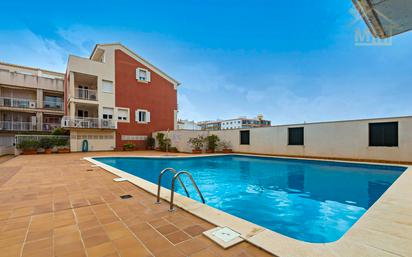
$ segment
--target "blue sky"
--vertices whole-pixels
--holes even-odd
[[[121,42],[181,82],[178,93],[180,118],[199,120],[245,116],[253,117],[261,113],[275,124],[410,115],[412,110],[409,97],[412,92],[412,32],[394,37],[390,46],[356,46],[354,42],[355,30],[366,28],[362,21],[357,20],[350,0],[247,1],[109,1],[91,2],[74,0],[69,2],[45,1],[23,1],[2,3],[0,19],[0,60],[8,62],[60,71],[64,72],[68,54],[88,56],[95,43]]]

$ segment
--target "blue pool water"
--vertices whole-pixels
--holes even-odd
[[[206,200],[206,204],[282,234],[303,241],[318,243],[331,242],[340,238],[390,186],[401,174],[406,169],[402,167],[304,160],[258,157],[235,155],[188,158],[103,157],[94,159],[157,184],[159,172],[166,167],[172,167],[179,171],[184,170],[191,172]],[[195,191],[187,179],[182,176],[192,198],[199,200]],[[163,177],[162,187],[170,188],[172,175],[168,174]],[[176,182],[179,194],[185,195],[183,191]]]

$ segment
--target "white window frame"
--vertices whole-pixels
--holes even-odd
[[[128,108],[120,107],[116,107],[117,112],[116,114],[116,118],[118,122],[128,122],[126,123],[130,122],[130,109]],[[127,112],[126,120],[122,119],[119,119],[120,115],[119,117],[119,112],[120,110],[124,111],[128,111]]]
[[[142,109],[137,109],[135,112],[135,119],[137,123],[144,124],[150,123],[150,112],[148,110]],[[146,120],[142,121],[139,120],[140,116],[139,114],[140,112],[144,112],[145,114],[145,119]]]
[[[137,68],[136,71],[136,77],[137,81],[145,83],[147,83],[151,82],[151,74],[149,70],[142,68]],[[146,72],[146,79],[144,80],[141,79],[139,75],[140,73],[140,71],[142,71]]]
[[[114,116],[114,108],[110,107],[103,107],[102,110],[102,119],[109,120],[113,120]],[[113,114],[110,114],[105,113],[105,110],[106,109],[111,109],[112,113]],[[110,115],[113,117],[109,118],[104,118],[104,116],[106,114],[106,115]]]
[[[105,93],[113,94],[114,92],[114,85],[112,81],[104,80],[102,80],[102,92]],[[109,91],[105,90],[105,83],[110,83],[111,85],[111,91]]]

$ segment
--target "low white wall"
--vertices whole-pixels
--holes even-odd
[[[71,152],[82,152],[82,144],[84,140],[88,140],[88,151],[109,151],[114,150],[115,146],[115,132],[110,130],[84,130],[70,130],[70,148]]]
[[[412,117],[402,117],[398,118],[372,119],[366,120],[344,121],[286,125],[261,128],[247,129],[212,131],[191,131],[185,130],[169,131],[169,137],[172,141],[172,146],[183,152],[191,152],[191,147],[187,142],[190,137],[194,137],[200,134],[206,136],[210,134],[216,134],[220,139],[230,141],[235,152],[239,152],[282,155],[314,157],[341,158],[350,159],[380,160],[387,161],[412,162]],[[399,147],[369,147],[369,123],[374,122],[391,122],[396,120],[399,124]],[[304,146],[288,146],[288,127],[304,127]],[[250,145],[240,145],[240,130],[250,130]],[[153,133],[154,138],[157,133]]]

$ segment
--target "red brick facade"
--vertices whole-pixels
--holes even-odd
[[[130,123],[117,122],[116,139],[116,148],[121,149],[125,143],[133,142],[139,149],[144,149],[146,145],[146,141],[121,141],[121,135],[144,135],[149,136],[152,132],[161,130],[174,129],[174,111],[177,110],[177,93],[172,83],[121,50],[115,50],[115,106],[120,107],[129,108],[130,112]],[[150,111],[150,122],[146,124],[140,124],[136,122],[135,111],[138,109],[144,109]],[[151,71],[151,82],[145,83],[137,81],[136,76],[136,68],[143,68]]]

